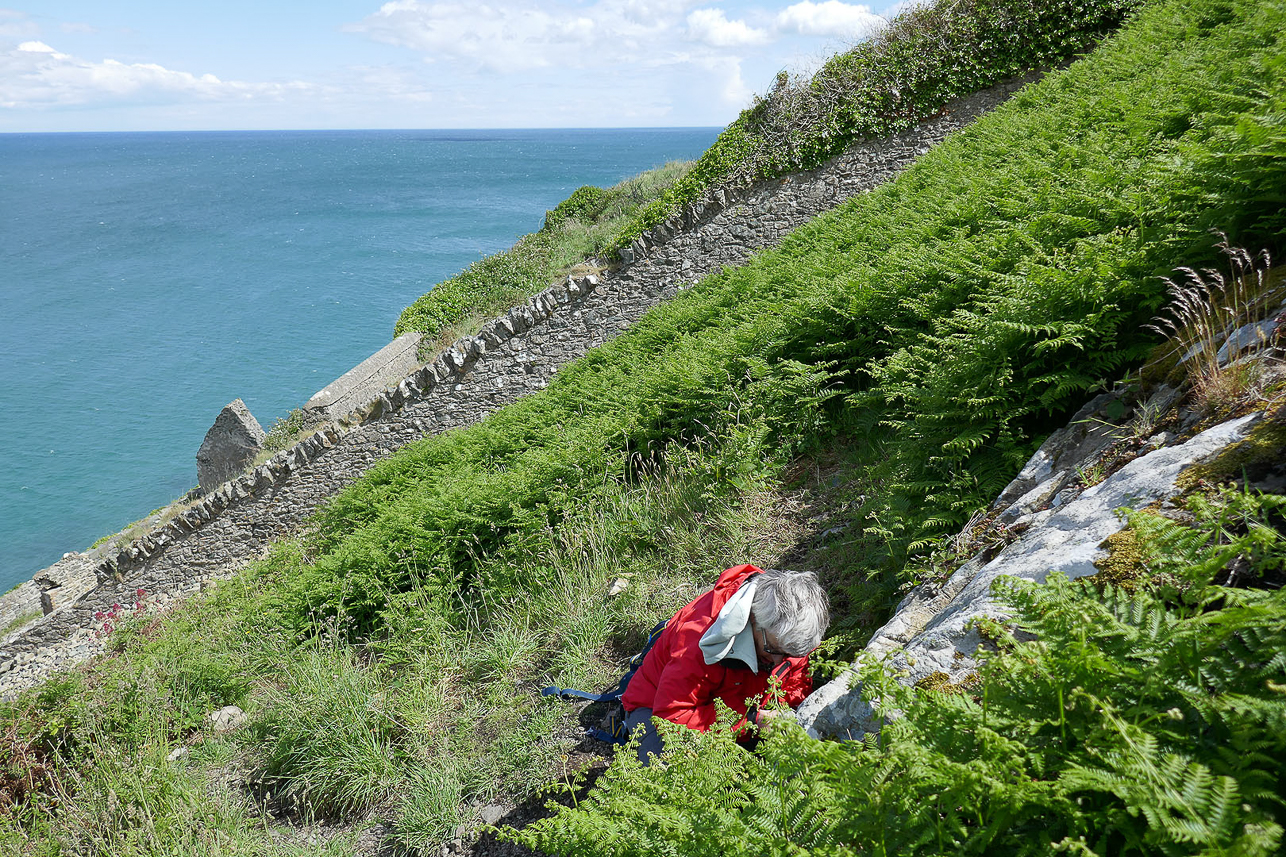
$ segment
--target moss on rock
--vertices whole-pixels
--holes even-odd
[[[1150,570],[1146,555],[1134,529],[1127,527],[1104,540],[1099,546],[1108,551],[1107,556],[1094,562],[1097,572],[1090,580],[1100,591],[1107,585],[1133,592],[1150,579]]]
[[[1216,484],[1236,481],[1253,487],[1282,476],[1286,465],[1283,454],[1286,449],[1286,406],[1282,406],[1263,420],[1241,441],[1228,447],[1208,462],[1191,466],[1180,473],[1176,480],[1177,487],[1183,491],[1191,491],[1203,483]]]
[[[977,673],[970,673],[957,682],[953,682],[950,675],[941,671],[935,671],[916,682],[915,687],[919,689],[949,694],[960,694],[972,691],[981,684],[981,679]]]

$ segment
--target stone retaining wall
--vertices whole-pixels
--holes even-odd
[[[334,419],[346,414],[372,400],[389,384],[398,382],[412,373],[421,363],[418,353],[423,334],[418,332],[409,332],[402,335],[312,396],[304,406],[304,410],[323,419]]]
[[[847,199],[889,180],[949,133],[1003,102],[1028,80],[1017,80],[954,102],[936,118],[890,138],[859,143],[821,168],[745,189],[717,192],[634,242],[623,267],[602,279],[587,277],[558,284],[485,326],[477,336],[461,339],[432,362],[344,418],[328,424],[293,447],[198,500],[96,567],[97,586],[78,600],[63,606],[0,643],[0,697],[11,696],[55,668],[83,660],[101,650],[93,614],[117,602],[130,604],[139,588],[154,602],[184,595],[208,578],[228,575],[259,555],[273,540],[291,533],[320,504],[400,447],[427,435],[469,424],[543,386],[558,369],[625,330],[652,307],[713,272],[745,262],[755,251],[774,245],[790,230]]]

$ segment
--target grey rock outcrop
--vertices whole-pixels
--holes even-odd
[[[241,473],[262,450],[266,435],[263,429],[240,398],[224,407],[207,433],[196,456],[198,468],[198,482],[202,491],[209,491]]]
[[[982,640],[972,621],[981,617],[1003,619],[1007,616],[991,596],[991,584],[1003,575],[1040,582],[1056,570],[1073,579],[1096,573],[1095,561],[1106,555],[1101,543],[1126,525],[1119,512],[1167,499],[1177,494],[1176,479],[1185,468],[1200,463],[1243,439],[1264,414],[1256,413],[1223,422],[1178,445],[1162,447],[1134,459],[1102,481],[1055,507],[1033,510],[1030,506],[1020,507],[1016,523],[1027,526],[1022,535],[993,558],[979,556],[963,564],[945,583],[920,585],[901,602],[892,619],[877,631],[865,649],[865,657],[885,658],[885,667],[909,685],[938,672],[958,682],[978,669],[974,657]],[[797,715],[811,736],[856,739],[879,728],[879,720],[864,698],[855,670],[849,670],[808,698]],[[1079,430],[1059,432],[1061,447],[1042,446],[1017,480],[1038,485],[1020,494],[1019,506],[1034,493],[1048,501],[1049,493],[1035,489],[1056,477],[1049,461],[1069,461],[1062,453],[1070,449],[1095,456],[1101,453],[1100,443]],[[1018,495],[1021,485],[1003,493],[1002,497]]]

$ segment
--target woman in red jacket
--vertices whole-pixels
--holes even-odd
[[[819,644],[829,622],[826,596],[812,573],[762,569],[743,564],[722,572],[714,588],[679,610],[661,633],[621,698],[631,733],[641,724],[645,729],[638,756],[644,764],[661,751],[661,740],[650,718],[655,716],[701,731],[708,729],[716,721],[716,698],[742,716],[735,727],[749,738],[748,724],[756,725],[771,713],[762,707],[776,701],[795,709],[812,689],[807,656]],[[780,682],[779,698],[773,700],[769,682],[775,676]]]

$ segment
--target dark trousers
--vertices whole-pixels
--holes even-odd
[[[631,735],[636,734],[636,729],[642,727],[638,751],[638,757],[643,766],[649,766],[652,756],[659,756],[663,748],[663,741],[652,720],[653,709],[641,707],[628,712],[625,725]]]

